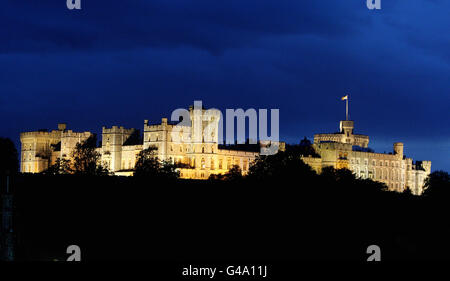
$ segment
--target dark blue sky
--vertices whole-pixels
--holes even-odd
[[[417,160],[433,160],[433,169],[450,170],[449,90],[450,86],[450,0],[382,0],[382,10],[367,10],[365,0],[263,1],[232,0],[178,1],[161,0],[155,1],[104,1],[82,0],[82,11],[68,11],[65,0],[3,0],[0,9],[0,136],[10,137],[18,144],[19,132],[56,127],[57,122],[67,122],[72,129],[99,132],[102,126],[120,125],[142,129],[144,118],[154,122],[166,117],[176,108],[189,106],[195,100],[202,100],[207,107],[228,108],[280,108],[280,137],[291,144],[319,132],[335,132],[338,128],[338,120],[345,118],[345,105],[339,98],[349,92],[351,118],[355,120],[356,131],[371,136],[370,146],[379,152],[392,151],[392,142],[403,141],[407,155]]]

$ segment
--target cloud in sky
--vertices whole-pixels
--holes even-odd
[[[372,136],[372,143],[396,140],[413,143],[419,156],[436,142],[440,144],[429,157],[439,168],[448,170],[450,160],[441,154],[449,148],[450,129],[442,124],[448,121],[450,54],[449,16],[450,1],[383,1],[381,11],[369,11],[362,0],[338,1],[130,1],[82,1],[82,11],[68,11],[63,0],[21,1],[6,0],[0,13],[0,76],[0,116],[2,120],[14,120],[0,125],[0,134],[16,139],[20,131],[54,126],[59,121],[66,121],[73,127],[82,130],[98,130],[103,125],[123,125],[141,128],[143,119],[158,120],[176,108],[188,106],[195,99],[202,99],[207,106],[224,108],[280,108],[281,137],[294,141],[317,132],[336,131],[338,120],[343,117],[343,105],[339,100],[340,96],[350,93],[351,115],[356,122],[357,130]]]

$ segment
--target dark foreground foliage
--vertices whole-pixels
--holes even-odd
[[[11,175],[17,173],[19,165],[18,160],[18,153],[15,147],[13,142],[9,139],[0,137],[0,176],[8,174]]]
[[[384,191],[385,185],[373,181],[356,179],[349,170],[325,169],[319,176],[300,160],[299,155],[315,155],[307,144],[289,147],[286,151],[273,156],[261,157],[251,168],[247,177],[241,177],[239,168],[235,167],[223,176],[211,177],[209,181],[178,180],[174,166],[154,161],[154,157],[140,157],[136,177],[117,177],[97,172],[93,159],[97,156],[91,148],[79,147],[79,173],[71,174],[60,173],[68,164],[63,162],[51,172],[38,175],[14,175],[17,168],[17,153],[11,143],[4,140],[0,178],[0,191],[5,192],[5,174],[11,174],[11,185],[14,195],[14,226],[16,237],[16,259],[21,260],[63,260],[67,259],[66,248],[70,245],[81,246],[83,260],[231,261],[328,260],[351,260],[364,261],[367,257],[366,248],[373,244],[380,246],[383,260],[434,259],[447,259],[450,248],[450,225],[447,218],[450,208],[450,181],[448,173],[440,171],[433,173],[427,180],[427,192],[421,197]]]
[[[15,193],[15,227],[17,235],[17,260],[66,260],[66,247],[73,244],[81,246],[83,260],[207,260],[211,261],[280,260],[312,260],[351,259],[363,261],[367,258],[366,247],[375,243],[381,247],[383,260],[408,259],[433,259],[446,258],[450,247],[450,228],[447,217],[450,206],[447,192],[422,197],[382,191],[379,184],[366,180],[357,180],[347,171],[329,170],[319,177],[304,167],[291,174],[288,168],[284,174],[278,171],[276,177],[267,177],[263,179],[238,179],[227,181],[212,180],[208,181],[180,180],[170,181],[148,177],[122,177],[75,175],[22,175],[13,179],[12,183]]]

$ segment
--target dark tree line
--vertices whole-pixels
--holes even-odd
[[[50,166],[47,170],[42,173],[50,175],[63,174],[90,175],[95,175],[102,176],[110,174],[107,168],[106,168],[100,163],[101,155],[100,153],[96,151],[96,144],[97,140],[95,134],[90,137],[82,142],[77,143],[74,149],[71,154],[71,160],[58,158],[54,164]]]
[[[84,260],[113,259],[170,259],[174,257],[197,259],[214,258],[272,259],[276,257],[294,259],[349,258],[364,261],[367,246],[373,244],[381,245],[383,259],[417,259],[423,257],[445,257],[450,249],[450,226],[445,223],[449,200],[450,182],[448,173],[441,171],[432,173],[427,180],[425,195],[420,197],[384,191],[385,185],[371,180],[355,178],[350,170],[326,168],[319,175],[301,161],[300,155],[313,155],[309,146],[287,146],[286,151],[270,156],[260,156],[251,167],[247,176],[242,176],[239,166],[235,166],[226,173],[208,181],[177,179],[177,165],[158,160],[153,147],[142,151],[137,160],[135,177],[99,177],[97,159],[93,143],[84,143],[75,148],[78,173],[73,172],[75,165],[60,159],[55,175],[70,169],[71,175],[50,176],[43,174],[22,174],[14,181],[16,210],[17,260],[65,260],[67,244],[80,243]],[[17,168],[14,145],[1,146],[2,155],[13,155],[0,158],[3,173],[5,166]],[[97,175],[86,176],[86,171]]]
[[[162,179],[170,180],[174,180],[179,178],[179,171],[177,170],[177,166],[170,161],[166,160],[161,161],[156,155],[156,147],[150,146],[150,147],[141,151],[138,155],[136,162],[134,176],[137,177],[152,177]]]
[[[319,182],[324,185],[335,183],[351,186],[365,186],[369,189],[382,191],[386,190],[386,186],[381,183],[355,178],[351,171],[344,169],[337,170],[332,168],[325,168],[319,176],[306,164],[301,160],[301,156],[318,156],[307,139],[303,139],[299,145],[287,145],[286,150],[270,156],[260,156],[250,165],[248,174],[244,177],[239,166],[234,166],[226,173],[222,175],[212,175],[209,181],[227,181],[253,183],[258,182],[268,183],[273,182],[283,183],[299,181],[308,182],[315,186]],[[55,164],[50,167],[43,173],[47,175],[66,174],[89,175],[109,175],[108,170],[100,163],[101,155],[96,150],[96,136],[94,135],[82,142],[77,144],[71,156],[72,160],[58,158]],[[167,160],[162,161],[155,156],[156,148],[150,147],[140,152],[136,160],[135,171],[135,177],[157,177],[161,179],[168,179],[175,180],[179,178],[178,168],[182,167]],[[425,182],[425,197],[447,198],[450,194],[450,177],[447,171],[435,171],[429,175]],[[0,138],[0,175],[13,174],[17,173],[19,168],[18,153],[12,141],[6,138]]]
[[[18,158],[18,153],[13,142],[10,139],[6,138],[0,138],[0,175],[14,174],[18,172],[19,165]]]

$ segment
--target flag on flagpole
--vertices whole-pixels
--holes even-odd
[[[341,100],[348,100],[348,95],[347,95],[343,97],[342,96]]]

